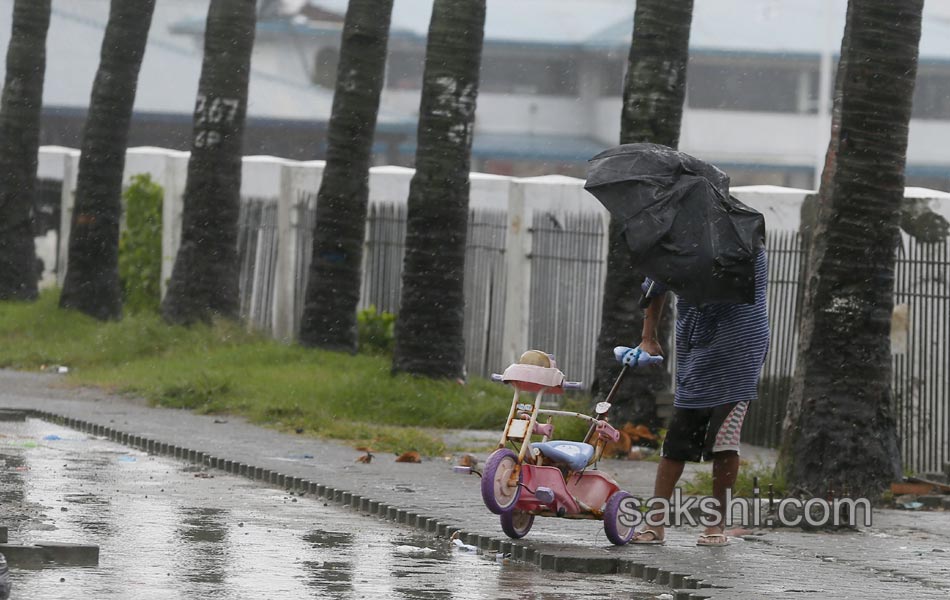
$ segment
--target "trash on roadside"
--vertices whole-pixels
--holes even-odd
[[[666,593],[662,593],[655,597],[656,599],[657,600],[673,600],[674,596],[672,594]]]
[[[398,456],[395,460],[395,462],[408,463],[421,463],[421,457],[419,453],[415,451],[408,451]]]
[[[54,434],[45,435],[42,439],[46,441],[60,441],[63,439],[61,436]]]
[[[916,501],[907,502],[900,505],[901,508],[908,510],[918,510],[924,506],[922,502]]]
[[[120,462],[128,462],[126,463],[136,462],[136,457],[128,455],[121,455],[123,456],[119,456],[117,460]]]
[[[451,536],[450,540],[455,547],[461,552],[476,553],[478,552],[478,548],[475,546],[463,543],[460,538],[459,534],[456,530]]]
[[[399,545],[394,548],[392,552],[399,554],[429,554],[435,552],[435,550],[427,547],[420,547],[409,545]]]
[[[202,472],[198,472],[194,473],[194,477],[207,479],[214,478],[214,475],[211,474],[205,471],[200,471]]]
[[[628,455],[629,460],[643,460],[648,458],[655,454],[656,450],[654,448],[642,446],[633,446]]]

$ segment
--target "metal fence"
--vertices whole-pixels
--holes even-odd
[[[895,309],[892,324],[893,395],[904,466],[919,472],[938,471],[950,460],[950,319],[950,247],[947,242],[925,243],[907,237],[898,252],[895,276]],[[774,447],[779,445],[787,401],[795,368],[802,289],[800,284],[803,252],[800,236],[794,232],[771,233],[767,245],[770,267],[768,301],[772,342],[763,370],[759,395],[749,412],[742,439],[749,443]]]
[[[605,266],[603,251],[605,224],[600,215],[589,213],[558,214],[552,213],[536,213],[531,231],[531,288],[529,330],[529,339],[534,346],[555,354],[559,365],[570,378],[587,382],[592,382],[597,339],[599,334],[603,299],[602,284]]]
[[[269,334],[272,328],[273,292],[276,270],[278,246],[277,223],[277,206],[274,200],[255,198],[243,199],[240,205],[238,235],[240,312],[242,317],[256,328]]]
[[[909,239],[901,248],[897,264],[896,276],[895,315],[892,325],[893,385],[904,466],[920,472],[940,471],[950,459],[950,353],[950,248],[946,239],[939,243],[924,243]]]

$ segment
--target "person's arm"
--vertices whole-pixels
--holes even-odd
[[[668,294],[664,292],[658,296],[654,297],[644,312],[644,316],[641,342],[639,346],[641,349],[654,356],[663,354],[663,350],[658,341],[657,336],[657,331]]]

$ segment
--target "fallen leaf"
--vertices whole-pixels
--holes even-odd
[[[402,454],[395,459],[395,462],[414,463],[421,463],[421,457],[419,453],[415,451],[410,451]]]
[[[465,454],[459,459],[458,464],[459,466],[470,467],[475,467],[478,462],[477,458],[470,454]]]

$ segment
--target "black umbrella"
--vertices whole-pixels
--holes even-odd
[[[623,234],[631,251],[634,267],[653,279],[664,284],[693,305],[728,302],[753,303],[755,290],[754,261],[756,252],[764,244],[764,217],[729,195],[729,177],[719,169],[689,155],[658,144],[639,143],[622,145],[600,153],[589,161],[585,188],[596,197],[623,226]]]

